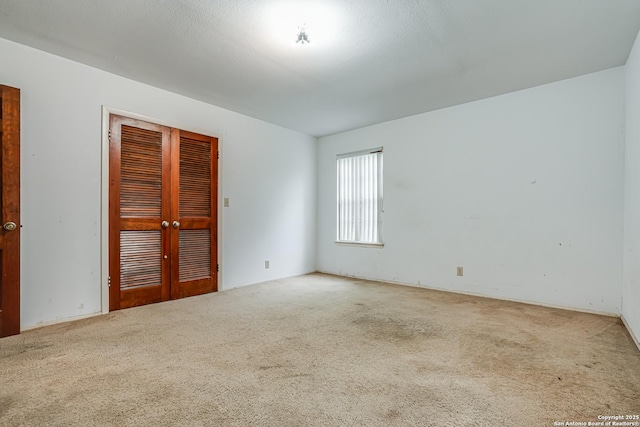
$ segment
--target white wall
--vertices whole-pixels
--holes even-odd
[[[96,313],[101,310],[101,225],[101,119],[103,105],[143,115],[178,126],[219,137],[222,145],[221,175],[221,195],[230,198],[230,207],[222,209],[222,289],[315,271],[316,157],[314,138],[98,70],[5,40],[0,39],[0,83],[22,89],[22,142],[21,149],[22,225],[21,296],[22,328]],[[263,268],[266,259],[272,263],[269,271]]]
[[[626,65],[626,151],[625,180],[624,267],[623,300],[622,315],[637,340],[640,340],[640,35],[639,33]]]
[[[620,314],[622,274],[624,68],[619,68],[322,138],[318,142],[318,271],[385,280],[448,290],[614,314]],[[384,145],[384,249],[336,246],[335,154]],[[464,277],[456,277],[456,266],[464,266]]]

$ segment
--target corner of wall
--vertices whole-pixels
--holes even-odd
[[[640,101],[640,34],[639,32],[629,55],[625,68],[625,167],[624,190],[624,215],[623,274],[622,301],[621,317],[630,334],[640,349],[640,309],[640,260],[635,255],[640,249]]]
[[[635,334],[633,330],[627,321],[624,315],[621,315],[621,319],[624,325],[628,331],[632,339],[640,351],[640,339]]]

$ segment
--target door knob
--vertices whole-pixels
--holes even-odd
[[[174,228],[178,228],[180,226],[180,222],[178,221],[173,221],[172,225],[173,225]]]
[[[17,225],[13,222],[7,222],[3,225],[3,229],[7,231],[12,231],[16,229],[17,227]]]
[[[169,222],[167,221],[162,221],[161,224],[162,228],[166,228],[169,227]]]

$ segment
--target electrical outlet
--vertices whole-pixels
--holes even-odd
[[[463,276],[463,268],[462,266],[458,266],[457,269],[457,276]]]
[[[224,198],[224,207],[229,207],[229,198]]]
[[[265,269],[269,269],[270,267],[270,262],[269,260],[265,260]]]

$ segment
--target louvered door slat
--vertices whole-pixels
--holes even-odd
[[[179,243],[179,278],[180,282],[190,281],[202,279],[207,279],[211,277],[211,250],[210,229],[202,230],[180,230]]]
[[[207,218],[211,216],[211,143],[182,137],[180,137],[180,180],[179,213],[181,218],[190,217],[202,217]]]
[[[161,217],[162,185],[162,133],[154,131],[123,125],[121,140],[121,165],[120,212],[122,217]]]

